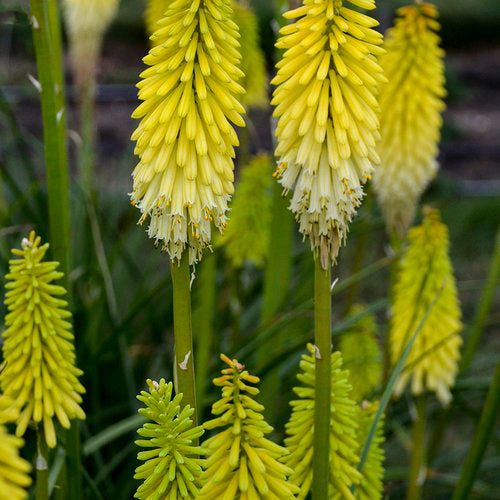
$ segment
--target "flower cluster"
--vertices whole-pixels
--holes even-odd
[[[361,474],[355,469],[359,460],[359,448],[357,432],[358,426],[357,420],[358,414],[356,405],[350,397],[351,387],[348,381],[348,372],[342,369],[342,358],[340,352],[334,352],[331,358],[331,397],[329,483],[330,487],[330,498],[347,499],[353,500],[354,497],[350,491],[351,486],[360,482]],[[308,344],[309,355],[303,355],[300,364],[301,372],[296,376],[303,385],[293,389],[300,399],[291,401],[292,413],[286,427],[287,437],[284,444],[290,453],[281,460],[294,471],[288,480],[301,489],[296,499],[301,500],[306,498],[312,486],[313,474],[313,451],[315,392],[315,361],[313,345]]]
[[[157,23],[162,19],[164,15],[168,8],[168,0],[148,0],[147,5],[145,12],[145,17],[146,31],[150,38],[159,27]]]
[[[453,385],[458,368],[459,350],[462,340],[459,333],[462,328],[461,314],[453,271],[448,252],[449,245],[447,228],[441,221],[437,210],[427,209],[422,224],[408,231],[409,246],[399,265],[398,274],[393,293],[392,317],[390,323],[389,345],[392,363],[397,363],[405,347],[432,303],[436,299],[417,337],[395,389],[395,394],[401,394],[407,383],[411,381],[411,389],[414,394],[420,394],[426,389],[436,392],[439,399],[445,406],[451,399],[450,389]]]
[[[145,404],[145,408],[139,409],[139,413],[153,422],[146,422],[137,433],[144,438],[136,441],[137,446],[151,449],[138,453],[138,459],[146,462],[136,469],[135,479],[144,480],[137,490],[135,498],[146,500],[153,499],[171,499],[178,498],[190,500],[197,497],[201,486],[200,477],[202,473],[202,460],[198,457],[204,452],[203,448],[192,444],[205,432],[201,426],[193,426],[192,416],[194,411],[189,405],[183,406],[181,411],[182,394],[178,394],[172,399],[173,384],[162,379],[158,382],[147,379],[149,392],[143,390],[137,398]]]
[[[77,379],[83,373],[75,365],[74,337],[70,330],[71,324],[67,319],[72,315],[67,310],[67,302],[57,297],[66,294],[65,288],[51,283],[64,275],[56,270],[60,263],[54,262],[41,262],[49,246],[49,244],[40,245],[40,239],[32,231],[28,239],[23,239],[21,250],[15,249],[11,253],[20,258],[9,261],[10,270],[7,276],[5,304],[9,311],[5,318],[6,329],[3,334],[3,357],[7,364],[0,375],[0,383],[5,395],[13,400],[20,411],[17,421],[16,436],[22,436],[31,420],[42,422],[47,443],[51,447],[56,447],[56,436],[53,418],[55,414],[63,427],[69,428],[71,418],[85,419],[85,414],[80,406],[85,389]]]
[[[381,381],[382,369],[382,356],[377,339],[377,332],[376,319],[373,314],[365,314],[365,308],[359,305],[355,305],[350,312],[350,318],[364,313],[364,315],[354,323],[340,338],[339,345],[339,349],[342,354],[343,362],[343,367],[349,371],[349,381],[352,386],[351,398],[356,402],[360,402],[372,392]]]
[[[435,176],[438,166],[436,159],[442,123],[441,113],[445,106],[443,99],[446,95],[443,57],[445,52],[439,47],[440,39],[436,32],[440,26],[436,20],[437,12],[434,6],[424,3],[420,5],[404,7],[398,10],[398,17],[394,26],[388,33],[385,46],[387,53],[379,59],[389,81],[380,87],[381,125],[381,140],[378,147],[381,163],[374,176],[374,187],[383,210],[388,230],[397,232],[402,238],[413,221],[418,200],[430,181]]]
[[[374,166],[379,160],[375,146],[379,137],[378,104],[376,96],[378,83],[386,80],[376,58],[383,53],[381,34],[371,29],[379,23],[371,17],[343,6],[343,0],[304,0],[303,6],[284,14],[286,18],[301,18],[279,30],[282,35],[275,46],[285,50],[283,58],[277,65],[278,73],[271,83],[278,86],[273,93],[274,116],[279,118],[276,133],[278,141],[276,152],[280,162],[275,175],[286,190],[294,189],[290,206],[300,223],[300,231],[310,238],[313,251],[320,252],[324,268],[329,257],[335,261],[340,245],[345,239],[349,224],[362,200],[364,183],[371,177]],[[354,6],[369,9],[375,8],[374,0],[350,0]]]
[[[213,1],[209,0],[176,0],[170,4],[152,37],[154,46],[143,60],[150,67],[141,74],[139,98],[144,101],[133,113],[133,118],[143,118],[131,138],[137,142],[135,150],[140,160],[133,173],[134,183],[130,201],[142,211],[141,223],[150,217],[149,236],[162,245],[173,260],[179,260],[187,245],[191,264],[201,258],[204,249],[210,245],[212,221],[221,232],[226,224],[227,203],[234,189],[233,160],[238,139],[232,123],[244,127],[243,107],[233,95],[245,92],[236,80],[244,75],[237,66],[240,60],[238,27],[231,19],[232,12],[230,0]]]
[[[252,159],[247,167],[246,165],[241,172],[241,177],[231,204],[231,215],[225,233],[220,239],[220,244],[224,245],[226,254],[235,267],[241,266],[247,260],[258,266],[263,265],[268,252],[271,220],[271,198],[270,194],[271,178],[271,160],[268,155],[262,154]]]
[[[225,500],[294,499],[298,488],[287,482],[287,476],[293,471],[278,461],[287,454],[287,450],[263,437],[273,429],[265,422],[261,413],[264,408],[251,397],[258,394],[259,390],[251,384],[259,383],[258,378],[249,374],[237,360],[232,360],[221,354],[221,358],[230,368],[222,369],[223,376],[214,380],[215,385],[222,387],[222,398],[212,406],[212,413],[218,417],[205,423],[204,428],[209,429],[228,427],[203,443],[208,450],[208,458],[205,465],[206,470],[202,478],[205,482],[198,499],[203,500],[223,499]]]

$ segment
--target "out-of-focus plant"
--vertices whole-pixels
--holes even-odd
[[[382,354],[377,339],[377,330],[376,319],[373,314],[366,314],[342,335],[339,342],[339,349],[342,354],[343,362],[343,367],[349,371],[349,380],[352,386],[351,398],[358,402],[369,396],[372,391],[380,384],[382,373]],[[354,316],[364,312],[364,307],[360,305],[356,305],[351,308],[350,315]]]
[[[136,444],[147,449],[138,454],[138,459],[146,462],[137,468],[134,478],[145,481],[138,487],[135,498],[145,500],[155,498],[169,499],[173,498],[192,499],[197,498],[201,487],[202,461],[200,456],[205,450],[195,444],[204,431],[202,426],[193,426],[193,418],[194,409],[185,404],[181,411],[182,394],[178,394],[172,399],[173,384],[161,379],[159,383],[148,379],[147,383],[149,392],[143,390],[137,398],[146,405],[138,412],[152,422],[147,422],[137,432],[143,439],[136,440]]]
[[[269,238],[271,218],[271,199],[270,194],[271,180],[271,158],[266,154],[261,154],[250,161],[249,165],[245,166],[241,172],[241,178],[232,201],[230,218],[224,235],[219,239],[219,244],[223,245],[225,253],[234,267],[240,267],[246,260],[259,267],[263,266],[269,249]]]
[[[436,158],[442,123],[441,113],[445,107],[443,100],[446,94],[444,73],[443,50],[439,47],[440,39],[436,32],[441,28],[437,20],[437,10],[433,5],[425,3],[400,8],[394,27],[389,30],[385,43],[387,53],[381,56],[380,63],[388,79],[380,88],[380,121],[381,140],[378,147],[381,163],[374,175],[374,187],[385,217],[388,233],[395,233],[402,239],[413,221],[419,198],[436,173],[438,166]]]
[[[168,0],[147,0],[147,6],[145,12],[145,18],[146,30],[148,37],[151,37],[158,27],[157,23],[162,19],[164,15],[168,8]]]
[[[450,389],[454,384],[458,368],[459,350],[462,340],[459,334],[462,328],[461,315],[455,280],[449,254],[448,229],[441,221],[437,210],[426,208],[422,224],[410,230],[408,237],[409,245],[399,264],[398,275],[393,294],[392,316],[390,322],[390,349],[392,364],[396,363],[411,334],[441,287],[443,288],[439,298],[429,315],[414,345],[395,390],[396,395],[401,394],[409,382],[414,395],[423,394],[427,390],[434,391],[443,405],[448,405],[451,399]]]
[[[315,321],[316,369],[313,465],[314,472],[313,499],[324,499],[328,496],[329,441],[324,437],[330,434],[331,383],[330,379],[331,329],[330,271],[331,261],[335,263],[340,246],[345,240],[349,224],[363,198],[363,185],[371,176],[374,166],[379,160],[375,147],[379,135],[377,84],[386,80],[376,58],[385,51],[381,47],[382,35],[372,29],[379,23],[370,17],[344,6],[341,0],[304,0],[303,5],[284,14],[287,19],[299,19],[281,28],[276,47],[284,50],[283,57],[277,64],[278,71],[271,83],[277,86],[273,94],[274,115],[278,118],[276,133],[278,142],[275,153],[280,160],[275,175],[286,191],[293,190],[290,207],[300,224],[300,232],[309,238],[315,258]],[[351,0],[352,6],[370,9],[376,8],[374,0]]]
[[[261,414],[263,407],[252,398],[260,392],[254,385],[259,382],[259,378],[249,374],[245,367],[236,360],[231,360],[224,355],[220,357],[229,367],[222,370],[222,376],[214,380],[214,385],[222,387],[222,398],[212,405],[212,413],[217,417],[204,423],[204,429],[226,428],[203,443],[209,453],[202,478],[204,485],[199,495],[199,500],[209,500],[220,498],[225,500],[242,499],[252,500],[278,498],[286,500],[295,498],[298,488],[288,482],[287,478],[293,471],[279,461],[288,451],[264,437],[272,431],[272,427],[267,424]]]
[[[64,0],[63,4],[69,41],[70,53],[73,73],[80,100],[80,128],[82,139],[80,155],[80,174],[81,186],[88,195],[92,191],[93,184],[95,142],[95,133],[94,106],[96,83],[96,76],[102,43],[106,30],[116,14],[119,4],[119,0]]]

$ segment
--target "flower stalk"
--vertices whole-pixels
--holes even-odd
[[[37,445],[36,468],[36,474],[35,497],[36,500],[48,500],[49,498],[48,480],[49,472],[48,468],[49,460],[49,450],[44,435],[43,430],[39,427],[37,431]]]
[[[313,479],[313,500],[322,500],[328,498],[329,479],[329,449],[330,441],[325,437],[330,435],[331,375],[331,304],[330,291],[331,273],[329,265],[324,269],[319,258],[315,258],[315,265],[315,375],[315,399],[314,432]]]
[[[416,416],[413,422],[412,441],[412,451],[409,478],[409,485],[407,495],[407,500],[419,500],[422,496],[422,490],[426,475],[424,462],[425,448],[426,409],[426,394],[421,394],[414,398]]]
[[[191,300],[189,258],[186,251],[179,262],[171,261],[171,271],[173,286],[174,333],[175,343],[175,357],[176,393],[182,393],[184,396],[184,405],[188,404],[194,411],[192,418],[194,427],[197,425],[197,414],[193,349],[191,319]]]

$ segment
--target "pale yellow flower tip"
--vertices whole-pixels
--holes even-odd
[[[402,373],[395,387],[395,394],[399,396],[410,382],[412,394],[420,394],[427,390],[434,391],[443,405],[447,405],[451,399],[450,388],[454,385],[460,355],[459,350],[462,340],[459,333],[462,328],[460,309],[452,266],[449,256],[448,228],[441,222],[437,210],[427,209],[422,224],[408,231],[409,246],[399,265],[397,280],[393,292],[392,316],[390,324],[389,344],[392,364],[397,363],[405,347],[439,291],[442,290],[417,337]]]
[[[380,47],[383,35],[372,29],[378,22],[366,15],[345,7],[342,0],[304,0],[302,6],[285,14],[287,18],[301,19],[280,29],[281,37],[275,46],[285,50],[283,58],[277,65],[278,73],[271,83],[278,86],[273,93],[274,116],[279,118],[276,131],[278,142],[276,153],[280,160],[275,175],[286,190],[294,189],[290,207],[300,224],[300,231],[311,239],[311,246],[314,252],[320,251],[323,263],[330,256],[334,262],[340,246],[345,240],[349,224],[363,198],[363,184],[371,177],[374,166],[379,160],[375,147],[379,135],[377,87],[385,78],[376,58],[385,51]],[[351,0],[351,5],[372,10],[376,4],[371,0]]]
[[[77,379],[83,373],[75,365],[74,337],[70,330],[72,324],[67,320],[71,315],[67,308],[67,302],[57,297],[66,294],[65,288],[51,283],[64,275],[56,271],[59,262],[41,262],[49,245],[40,245],[40,238],[33,232],[22,243],[22,249],[15,249],[11,251],[18,258],[9,261],[9,272],[7,276],[5,303],[8,309],[3,336],[3,358],[6,364],[0,375],[0,384],[5,396],[15,401],[18,411],[16,435],[22,437],[31,419],[37,423],[42,422],[47,443],[51,448],[56,446],[56,435],[53,419],[55,414],[63,427],[69,428],[71,419],[85,419],[85,414],[80,406],[82,399],[80,394],[86,392]]]
[[[71,54],[77,83],[81,85],[88,81],[94,74],[104,33],[116,14],[119,4],[119,0],[63,0],[63,4],[67,31],[69,38]]]
[[[179,260],[185,248],[189,247],[189,259],[192,264],[200,259],[204,249],[211,243],[211,222],[222,232],[226,224],[227,203],[233,191],[233,160],[238,139],[232,124],[244,127],[243,107],[233,95],[243,93],[244,89],[235,81],[243,75],[238,66],[240,59],[237,27],[231,19],[231,0],[222,0],[216,3],[206,0],[177,0],[170,3],[152,38],[156,44],[143,60],[150,67],[141,74],[139,98],[144,101],[131,116],[142,119],[131,139],[137,141],[135,152],[141,160],[133,172],[134,185],[130,201],[142,211],[141,223],[150,218],[148,233],[175,260]]]
[[[374,187],[384,214],[388,231],[395,231],[402,238],[413,221],[418,200],[438,170],[437,156],[442,122],[441,113],[445,107],[444,51],[439,47],[440,39],[436,33],[439,28],[436,8],[428,3],[399,9],[395,25],[388,33],[385,44],[386,54],[379,59],[389,81],[380,87],[381,118],[381,140],[378,147],[381,163],[374,175]]]
[[[23,439],[10,435],[4,425],[0,424],[0,500],[23,500],[28,497],[26,489],[31,483],[31,479],[29,475],[31,468],[30,464],[26,460],[19,456],[19,450],[24,444]]]

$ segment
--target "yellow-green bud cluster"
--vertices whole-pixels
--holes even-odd
[[[446,94],[443,57],[445,52],[439,47],[440,39],[436,32],[441,27],[436,20],[438,14],[434,6],[425,3],[399,9],[395,25],[388,33],[385,45],[387,53],[379,59],[389,81],[380,87],[381,121],[381,140],[378,147],[381,163],[374,176],[374,187],[383,210],[388,230],[397,232],[402,238],[413,221],[419,198],[436,173],[438,166],[436,159],[442,123],[441,113],[445,107],[443,100]]]
[[[230,366],[222,371],[222,377],[215,379],[214,384],[222,388],[222,398],[212,406],[212,413],[218,417],[205,423],[204,428],[209,429],[228,427],[203,443],[208,450],[208,458],[205,465],[206,470],[202,478],[205,483],[197,500],[257,500],[294,499],[297,488],[287,482],[287,476],[293,471],[278,461],[287,454],[287,450],[263,437],[273,430],[265,421],[261,413],[264,408],[251,397],[258,394],[259,390],[251,384],[259,383],[258,378],[249,374],[237,360],[232,360],[221,354],[221,359]]]
[[[69,37],[72,60],[77,83],[81,85],[87,82],[94,76],[98,57],[104,33],[116,14],[119,4],[119,0],[63,0],[64,11],[66,20],[66,26]]]
[[[358,320],[340,337],[339,348],[342,354],[343,362],[343,367],[349,371],[349,381],[352,386],[351,398],[355,401],[359,403],[373,391],[381,381],[382,369],[382,354],[377,339],[377,330],[376,319],[373,314],[366,314]],[[351,317],[363,314],[365,310],[364,306],[356,305],[350,311]]]
[[[342,369],[342,358],[340,352],[334,352],[331,358],[331,396],[329,482],[329,498],[355,500],[349,487],[360,482],[361,475],[355,468],[359,461],[358,426],[358,410],[355,403],[350,397],[351,387],[348,381],[348,372]],[[300,364],[301,372],[296,376],[302,385],[293,389],[300,399],[291,401],[292,413],[285,429],[288,436],[285,440],[285,445],[291,454],[283,458],[284,463],[294,470],[288,481],[296,485],[301,489],[296,499],[301,500],[306,498],[311,488],[313,477],[313,451],[315,392],[315,361],[313,345],[308,344],[309,355],[303,355]]]
[[[410,230],[408,235],[409,245],[399,265],[398,274],[393,293],[392,317],[390,323],[389,344],[392,364],[396,364],[417,327],[436,297],[440,294],[428,315],[416,339],[401,375],[395,387],[395,395],[401,394],[409,381],[413,395],[422,393],[427,389],[435,392],[443,405],[447,405],[451,399],[450,389],[454,384],[456,374],[458,370],[459,350],[462,340],[459,333],[462,328],[461,314],[449,251],[448,229],[441,221],[437,210],[427,209],[422,224]]]
[[[240,181],[237,186],[231,205],[231,212],[225,233],[219,240],[220,244],[224,245],[225,253],[235,267],[241,266],[246,260],[257,266],[262,266],[268,254],[271,219],[271,178],[270,173],[272,169],[270,157],[266,154],[262,154],[251,159],[250,163],[242,169]]]
[[[7,275],[5,304],[9,311],[5,318],[6,329],[3,334],[3,357],[7,363],[0,375],[0,383],[5,395],[14,400],[20,413],[17,419],[16,436],[22,436],[31,420],[43,423],[45,438],[49,447],[56,447],[56,434],[53,420],[54,414],[64,428],[69,428],[71,419],[85,419],[85,414],[80,406],[85,388],[77,381],[82,371],[75,366],[74,336],[71,332],[70,313],[67,309],[67,302],[57,297],[67,293],[64,288],[51,282],[62,277],[63,273],[55,271],[60,264],[56,262],[41,262],[49,246],[49,244],[40,245],[41,240],[32,231],[28,239],[23,240],[21,250],[15,249],[11,253],[20,258],[9,261],[10,269]]]
[[[24,444],[23,439],[10,435],[7,430],[4,424],[14,421],[17,417],[17,413],[14,401],[4,395],[0,395],[0,500],[24,500],[27,496],[26,488],[31,484],[31,479],[29,475],[31,468],[30,464],[19,455],[19,450]]]
[[[385,459],[385,455],[383,450],[384,436],[383,434],[384,420],[382,417],[378,424],[365,462],[362,471],[362,477],[360,482],[356,489],[355,494],[356,500],[378,500],[382,499],[384,470],[383,464]],[[376,412],[378,408],[378,402],[372,403],[364,401],[358,409],[358,420],[359,428],[358,432],[359,452],[360,454],[365,442]]]
[[[150,392],[142,391],[138,398],[146,407],[139,409],[139,413],[153,422],[146,422],[137,433],[143,438],[134,442],[139,446],[152,449],[138,453],[138,459],[146,462],[137,468],[134,479],[145,480],[138,488],[134,496],[139,499],[145,500],[158,499],[172,500],[177,499],[185,499],[189,500],[197,498],[201,486],[200,477],[202,473],[202,464],[203,460],[199,458],[205,449],[193,444],[204,432],[201,426],[193,426],[192,416],[194,411],[189,405],[183,406],[181,411],[182,394],[177,394],[172,400],[173,384],[162,379],[158,382],[147,379],[147,384]]]
[[[294,189],[290,206],[300,223],[300,231],[311,239],[312,250],[321,252],[322,262],[330,256],[335,261],[341,243],[345,240],[349,224],[362,200],[364,183],[370,178],[374,167],[379,161],[375,146],[379,135],[377,84],[386,80],[376,57],[383,53],[381,34],[372,29],[379,23],[370,17],[344,6],[342,0],[304,0],[302,6],[284,14],[287,19],[301,18],[280,29],[281,37],[275,46],[286,51],[277,66],[278,73],[271,83],[277,85],[272,102],[276,107],[273,115],[279,118],[276,132],[278,143],[276,154],[280,160],[275,175],[286,190]],[[354,6],[369,9],[375,9],[374,0],[349,0]]]
[[[233,19],[240,29],[241,37],[241,53],[242,57],[241,68],[245,75],[241,83],[247,93],[242,97],[242,101],[246,106],[263,107],[268,104],[266,64],[264,55],[260,45],[258,21],[257,17],[251,7],[244,1],[236,1],[233,3],[234,15]]]
[[[141,160],[133,171],[134,186],[130,201],[142,211],[141,223],[150,217],[149,236],[162,245],[173,260],[179,260],[185,248],[189,248],[190,263],[196,262],[211,241],[211,222],[222,232],[226,224],[227,203],[234,190],[233,160],[238,139],[232,123],[244,127],[243,107],[233,95],[244,93],[244,89],[235,81],[244,75],[238,66],[240,60],[238,27],[231,19],[231,0],[176,0],[171,2],[152,37],[154,46],[143,60],[150,67],[143,72],[138,86],[140,99],[144,101],[133,113],[133,118],[143,118],[131,138],[137,142],[135,152]]]

